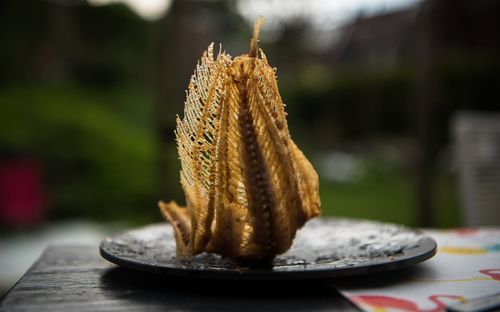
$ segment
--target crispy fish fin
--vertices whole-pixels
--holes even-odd
[[[192,256],[192,249],[190,245],[191,235],[191,219],[188,211],[185,207],[181,207],[174,201],[167,203],[160,201],[158,205],[163,215],[173,227],[176,241],[176,252],[178,257],[184,258]]]

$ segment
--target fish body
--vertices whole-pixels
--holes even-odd
[[[297,231],[307,220],[320,214],[320,205],[318,176],[313,167],[290,137],[284,107],[277,85],[276,70],[270,66],[262,50],[258,50],[257,43],[261,20],[256,25],[249,53],[233,58],[220,50],[215,58],[212,43],[203,54],[188,87],[183,119],[177,118],[176,136],[181,164],[180,181],[186,197],[186,207],[180,207],[174,202],[159,204],[161,211],[174,228],[178,257],[187,258],[203,252],[213,252],[243,263],[270,263],[276,255],[286,252],[290,247]]]

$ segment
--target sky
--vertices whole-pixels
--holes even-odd
[[[236,0],[236,8],[241,15],[247,20],[252,23],[260,16],[265,16],[267,22],[271,28],[288,20],[299,19],[307,21],[314,29],[332,29],[340,26],[360,14],[367,15],[373,15],[413,6],[422,0]],[[154,20],[159,18],[167,11],[171,4],[172,0],[88,0],[89,3],[96,6],[120,2],[127,5],[140,16],[147,20]]]
[[[147,20],[155,20],[160,18],[167,11],[171,4],[171,0],[86,0],[92,5],[99,6],[114,3],[124,3],[130,7],[136,13],[143,18]]]
[[[265,16],[267,22],[272,24],[285,22],[289,20],[297,20],[306,21],[314,30],[325,30],[337,28],[361,14],[367,16],[388,12],[413,6],[420,2],[420,0],[255,0],[249,1],[241,0],[237,2],[237,9],[247,20],[254,21],[257,17],[261,15]]]

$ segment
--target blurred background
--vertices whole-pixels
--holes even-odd
[[[422,227],[451,227],[500,224],[500,2],[492,0],[197,0],[4,0],[0,2],[0,294],[10,288],[49,243],[97,243],[104,235],[127,227],[162,221],[156,205],[158,199],[184,201],[179,182],[179,164],[174,140],[175,114],[182,114],[185,89],[199,57],[210,42],[220,43],[233,57],[247,52],[253,23],[260,14],[266,17],[260,41],[271,65],[278,68],[279,85],[287,110],[291,135],[319,172],[323,214],[380,220]]]

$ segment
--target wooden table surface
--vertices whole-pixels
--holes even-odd
[[[255,311],[259,312],[270,311],[359,311],[326,282],[313,281],[257,282],[241,284],[237,281],[219,281],[181,280],[124,269],[115,266],[100,257],[97,246],[53,246],[46,249],[40,258],[2,300],[0,307],[0,312],[23,311],[182,311]]]

